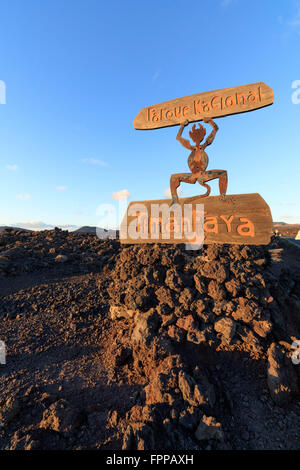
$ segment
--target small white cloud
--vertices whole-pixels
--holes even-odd
[[[83,161],[81,162],[85,163],[89,163],[93,165],[101,166],[104,167],[102,166],[106,166],[108,165],[107,162],[104,161],[99,159],[90,158],[86,158],[81,160]]]
[[[58,186],[55,188],[59,191],[63,191],[67,189],[67,187],[65,186]]]
[[[276,202],[276,204],[281,205],[288,206],[292,206],[296,205],[296,202],[292,201],[288,202]]]
[[[286,221],[286,223],[293,224],[298,224],[299,222],[299,218],[298,216],[296,217],[292,215],[288,214],[284,214],[279,217],[278,220],[282,221]]]
[[[164,195],[166,198],[170,198],[172,197],[171,194],[170,188],[169,188],[165,190]],[[182,193],[181,189],[179,188],[177,188],[177,193],[178,195]]]
[[[32,230],[37,230],[46,229],[52,227],[52,226],[41,221],[29,221],[25,222],[17,222],[12,225]]]
[[[112,198],[115,200],[123,200],[127,199],[130,195],[130,193],[127,189],[123,189],[123,190],[116,192],[112,194]]]
[[[27,200],[31,197],[30,196],[29,194],[18,194],[16,197],[17,199],[22,200]]]
[[[41,221],[26,221],[24,222],[16,222],[11,225],[13,226],[23,228],[35,231],[44,230],[50,230],[55,228],[56,227],[71,231],[76,229],[79,227],[76,225],[67,224],[65,225],[58,225],[48,224]]]
[[[83,213],[82,212],[81,210],[77,210],[76,209],[75,214],[79,215]]]
[[[16,171],[18,169],[18,165],[16,164],[11,165],[7,164],[6,167],[8,170],[12,171]]]
[[[75,230],[79,228],[77,225],[67,224],[63,225],[57,225],[57,227],[62,229],[65,230],[71,231]]]

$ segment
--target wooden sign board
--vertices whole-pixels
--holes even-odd
[[[174,213],[170,211],[171,201],[166,199],[145,201],[131,202],[128,207],[120,228],[120,240],[121,244],[164,243],[173,244],[184,243],[188,244],[197,243],[196,238],[186,237],[186,232],[195,230],[197,226],[197,211],[200,206],[203,210],[202,227],[204,235],[204,244],[218,243],[223,244],[239,244],[252,245],[269,244],[272,231],[272,218],[270,208],[258,193],[252,194],[228,195],[223,200],[221,196],[211,196],[204,199],[198,196],[179,199],[178,209],[181,209],[182,217],[176,220]],[[166,219],[158,209],[163,207],[170,210]],[[187,221],[185,207],[190,209],[191,218]],[[191,222],[190,227],[186,227],[187,222]],[[165,236],[169,230],[169,239]]]
[[[139,112],[134,121],[134,128],[146,130],[178,125],[186,120],[193,122],[201,120],[205,117],[215,118],[240,113],[252,111],[272,104],[274,100],[273,90],[263,82],[259,82],[251,84],[195,94],[165,102],[144,108]]]

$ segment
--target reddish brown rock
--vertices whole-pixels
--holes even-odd
[[[202,276],[212,279],[215,279],[218,283],[222,283],[226,280],[227,276],[226,270],[223,264],[219,261],[211,261],[213,262],[205,263],[202,268],[201,271]]]
[[[234,336],[236,329],[236,325],[234,321],[228,317],[225,317],[220,319],[215,322],[214,327],[215,331],[219,333],[228,341],[230,341]]]
[[[257,337],[251,329],[245,325],[241,326],[239,326],[238,330],[238,334],[246,346],[249,346],[254,352],[261,353],[263,349]]]
[[[186,309],[188,309],[190,306],[192,302],[193,296],[191,289],[187,288],[184,288],[179,296],[178,300],[181,305]]]
[[[234,278],[229,281],[225,282],[225,286],[227,290],[232,296],[232,297],[236,297],[239,293],[241,288],[241,283],[236,279]]]
[[[177,320],[177,326],[183,330],[187,331],[187,341],[197,344],[200,344],[206,341],[206,339],[204,333],[200,331],[192,315],[187,315],[189,316],[182,317]]]
[[[246,299],[242,297],[238,297],[238,306],[235,312],[232,313],[232,317],[237,321],[242,321],[246,323],[249,323],[257,317],[259,317],[261,310],[258,305],[254,302],[250,300]]]
[[[162,286],[155,291],[155,294],[159,302],[163,304],[167,304],[170,308],[174,307],[174,296],[172,292],[169,288]]]
[[[146,399],[145,401],[146,405],[161,403],[165,403],[171,405],[174,403],[174,392],[173,394],[174,386],[171,377],[167,374],[158,373],[158,374],[154,376],[149,384],[145,388]]]
[[[187,315],[189,316],[182,317],[177,320],[176,324],[178,327],[183,329],[187,331],[195,328],[195,321],[192,315]]]
[[[183,342],[185,338],[186,334],[186,332],[182,329],[177,326],[172,324],[168,328],[168,336],[173,340],[179,342]]]
[[[149,425],[142,422],[135,422],[128,425],[124,434],[123,439],[122,450],[152,450],[155,448],[155,444],[153,431]]]
[[[224,435],[221,424],[213,417],[204,415],[201,420],[195,433],[195,436],[199,441],[213,439],[221,441],[225,440],[224,439]]]
[[[178,385],[180,390],[182,394],[183,399],[193,406],[197,406],[206,405],[213,406],[215,401],[215,397],[214,390],[212,386],[202,371],[201,382],[196,381],[196,380],[185,372],[180,370],[178,377]]]
[[[111,305],[110,308],[110,316],[111,320],[115,320],[121,318],[126,318],[130,319],[133,318],[136,312],[137,311],[128,309],[124,306],[115,305]]]
[[[196,273],[194,276],[194,280],[196,288],[200,294],[205,294],[206,292],[206,286],[204,281],[202,277],[199,273]]]
[[[256,334],[263,338],[265,338],[272,330],[272,325],[271,321],[267,320],[258,321],[254,320],[252,323],[253,329]]]
[[[272,398],[277,405],[282,406],[286,405],[292,400],[293,396],[299,392],[296,373],[291,358],[291,352],[284,344],[272,343],[268,350],[268,384],[270,393]]]
[[[157,330],[159,322],[159,318],[157,313],[155,309],[150,309],[148,312],[136,314],[135,319],[135,326],[132,333],[132,341],[135,343],[141,343],[150,344],[151,341]]]
[[[215,300],[223,300],[225,297],[225,292],[222,286],[215,280],[211,280],[208,285],[208,295]]]
[[[165,283],[169,288],[179,292],[183,289],[182,288],[183,284],[181,279],[175,269],[174,268],[172,269],[167,270],[165,279]]]
[[[80,422],[80,418],[78,409],[69,406],[65,399],[61,399],[56,402],[52,404],[49,408],[44,411],[42,419],[40,423],[40,428],[49,429],[63,434],[67,434],[73,431],[78,426]]]

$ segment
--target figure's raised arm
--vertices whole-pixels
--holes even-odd
[[[181,125],[177,135],[176,138],[184,147],[190,150],[192,150],[192,147],[189,141],[190,140],[185,139],[181,137],[183,130],[186,125],[188,125],[189,121],[187,120],[183,123],[181,123]]]
[[[216,133],[218,130],[219,129],[216,123],[210,118],[205,118],[202,120],[206,123],[209,123],[213,128],[212,132],[210,134],[207,138],[204,144],[203,143],[203,148],[204,148],[211,144],[213,141],[215,137]]]

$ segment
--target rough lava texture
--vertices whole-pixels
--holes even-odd
[[[247,246],[209,245],[198,251],[186,251],[184,245],[120,245],[119,240],[101,240],[92,234],[76,234],[57,229],[43,232],[3,231],[0,236],[0,339],[6,343],[7,363],[0,365],[0,449],[114,449],[184,450],[211,449],[300,449],[299,429],[300,409],[299,394],[300,366],[292,362],[292,342],[300,338],[300,251],[274,239],[269,246]]]

